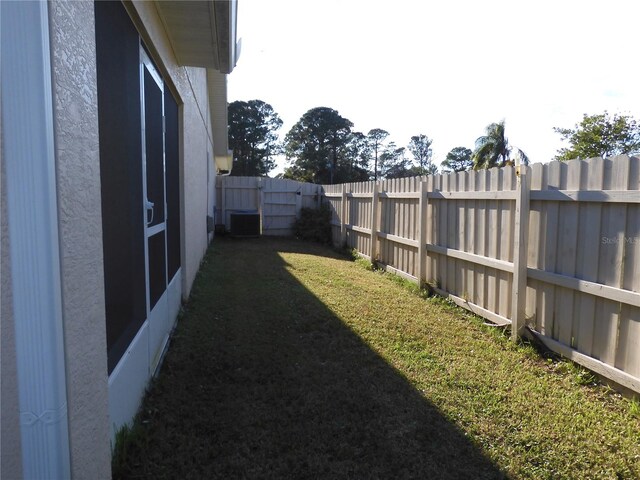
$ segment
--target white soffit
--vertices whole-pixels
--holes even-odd
[[[216,69],[223,73],[230,73],[233,69],[237,60],[236,47],[236,26],[237,0],[187,1],[164,0],[156,2],[157,9],[166,29],[179,64],[181,65]]]

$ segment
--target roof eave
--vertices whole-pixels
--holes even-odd
[[[238,44],[236,36],[237,12],[237,0],[178,1],[174,0],[156,1],[157,10],[164,24],[176,57],[180,65],[214,69],[226,74],[231,73],[235,66],[237,60]]]

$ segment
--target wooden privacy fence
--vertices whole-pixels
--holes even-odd
[[[621,156],[604,160],[600,158],[477,171],[393,180],[324,186],[324,199],[332,206],[333,243],[351,247],[388,270],[420,283],[427,282],[441,295],[499,325],[511,325],[514,337],[526,325],[549,348],[634,391],[640,392],[640,158]]]
[[[318,207],[320,200],[321,186],[288,180],[256,177],[217,176],[216,181],[216,224],[224,224],[227,231],[230,227],[230,214],[236,211],[252,212],[259,213],[261,218],[261,234],[266,235],[293,235],[293,224],[302,207]]]

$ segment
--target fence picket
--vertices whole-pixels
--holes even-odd
[[[540,269],[542,268],[540,259],[541,245],[540,246],[541,237],[540,233],[541,225],[542,201],[530,200],[529,224],[528,255],[527,265],[531,268]],[[540,315],[537,314],[538,294],[541,287],[538,281],[533,279],[528,279],[527,283],[526,304],[526,317],[530,320],[526,323],[537,331],[541,331]],[[532,164],[530,172],[530,191],[540,191],[542,188],[542,184],[544,169],[544,165],[540,164]]]
[[[499,236],[498,253],[497,258],[510,262],[514,262],[513,255],[513,247],[514,243],[513,230],[515,225],[513,214],[514,201],[498,201],[499,213]],[[508,318],[512,318],[511,306],[512,300],[512,276],[509,272],[497,271],[499,290],[499,304],[498,313],[503,316]],[[504,191],[511,191],[514,177],[514,168],[510,166],[499,170],[500,175],[499,182],[499,190]]]
[[[464,203],[464,213],[466,229],[465,232],[465,251],[476,254],[475,237],[475,232],[476,228],[475,219],[475,214],[476,206],[474,200],[466,200]],[[474,271],[473,264],[465,263],[465,289],[467,297],[471,302],[475,302],[475,292]],[[465,172],[467,177],[466,186],[466,191],[472,192],[476,190],[476,171]]]
[[[499,200],[489,200],[489,216],[487,232],[488,245],[486,245],[486,256],[497,259],[499,236],[498,214],[499,204]],[[487,277],[487,304],[485,308],[491,311],[498,313],[499,307],[499,297],[500,293],[498,289],[498,271],[491,268],[485,269]],[[489,170],[490,180],[490,191],[497,191],[499,188],[499,169],[493,168]]]
[[[559,229],[558,248],[559,252],[556,269],[558,273],[574,277],[577,255],[577,238],[579,214],[579,204],[562,202],[559,206]],[[560,287],[556,288],[557,302],[556,317],[558,325],[558,340],[566,345],[573,347],[576,343],[576,339],[573,333],[573,320],[574,290]],[[577,159],[562,165],[562,189],[578,189],[580,184],[582,163]]]
[[[426,223],[427,227],[426,232],[426,244],[435,244],[434,229],[434,217],[433,212],[434,208],[432,203],[427,195],[426,200]],[[432,255],[430,255],[429,250],[425,247],[426,262],[425,271],[425,282],[431,285],[434,281],[433,272],[435,268],[434,263],[434,259]],[[426,180],[426,188],[427,192],[434,191],[434,186],[435,176],[429,176]]]
[[[340,222],[341,226],[340,235],[340,245],[342,246],[346,245],[347,235],[346,223],[347,221],[347,184],[342,184],[341,189],[341,207]]]
[[[558,213],[558,202],[550,201],[543,204],[544,224],[544,229],[545,233],[543,246],[542,259],[542,269],[546,271],[555,272],[557,245]],[[557,339],[557,330],[555,322],[555,286],[545,283],[543,283],[541,291],[542,308],[539,310],[542,316],[541,323],[541,333]],[[546,177],[543,184],[543,189],[560,189],[560,162],[552,162],[546,170]]]
[[[426,195],[427,191],[427,185],[426,181],[420,181],[419,188],[420,196],[417,211],[418,218],[417,237],[419,244],[417,255],[417,262],[416,275],[418,279],[419,288],[423,286],[427,278],[425,274],[426,264],[427,260],[426,255],[427,229],[427,205],[428,199]]]
[[[379,200],[378,195],[378,183],[373,183],[372,197],[371,220],[371,234],[370,257],[372,262],[376,262],[378,258],[377,251],[377,246],[378,242],[377,237],[377,232],[379,231],[378,222],[378,204]]]
[[[640,348],[638,348],[638,340],[640,336],[640,316],[638,310],[623,304],[620,313],[620,323],[618,352],[616,358],[616,367],[636,376],[640,376]],[[627,212],[627,228],[624,241],[625,249],[622,284],[622,288],[640,293],[640,204],[629,204]],[[629,189],[634,190],[640,198],[640,158],[631,158],[629,166]]]
[[[487,230],[486,225],[487,218],[486,213],[486,200],[480,199],[474,201],[476,213],[476,224],[479,228],[474,232],[476,248],[476,253],[482,256],[486,256],[487,251],[485,238]],[[475,267],[475,303],[484,309],[487,305],[486,292],[486,284],[485,267],[481,265]],[[488,174],[487,170],[477,171],[476,179],[477,191],[482,192],[488,190],[487,182]]]
[[[603,212],[601,239],[602,243],[601,248],[598,282],[617,287],[621,285],[621,275],[624,258],[625,244],[626,204],[611,204],[605,206],[606,212]],[[594,354],[601,360],[608,364],[614,364],[620,320],[620,305],[616,302],[602,299],[598,303],[596,310],[598,319],[596,327],[596,335],[594,349]],[[610,159],[605,160],[605,189],[609,183],[611,189],[618,190],[624,190],[628,188],[629,176],[629,165],[628,156],[614,160]]]
[[[456,223],[455,248],[463,251],[467,251],[466,234],[466,217],[465,210],[467,201],[463,199],[456,202]],[[468,298],[468,292],[466,286],[466,278],[467,262],[462,260],[456,262],[455,279],[455,291],[459,293],[463,298]],[[468,188],[466,172],[460,172],[456,174],[457,191],[464,191]]]

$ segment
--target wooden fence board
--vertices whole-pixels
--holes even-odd
[[[640,337],[640,308],[623,304],[620,313],[621,325],[620,325],[618,350],[616,358],[616,367],[633,375],[640,377],[640,349],[638,345]],[[622,282],[622,288],[633,292],[640,293],[640,204],[628,204],[627,217],[627,229],[625,233],[624,244],[625,249]],[[635,197],[640,199],[640,158],[630,158],[629,171],[629,189],[635,193]]]
[[[476,200],[467,200],[464,204],[464,220],[466,228],[465,233],[465,251],[474,254],[476,253],[475,240],[475,232],[476,228],[475,219]],[[473,264],[469,265],[468,262],[465,266],[465,290],[467,298],[474,302],[476,294],[474,277],[475,275]],[[474,192],[476,188],[476,171],[465,172],[466,179],[465,186],[465,192]]]
[[[489,214],[487,226],[487,256],[493,258],[497,258],[498,252],[499,233],[498,216],[499,205],[498,200],[493,199],[488,201],[488,214]],[[493,269],[485,270],[487,277],[487,303],[485,308],[491,311],[498,313],[498,306],[499,296],[497,271]],[[490,180],[490,189],[494,191],[499,189],[499,169],[495,168],[489,170]]]
[[[546,202],[542,205],[542,209],[544,216],[544,229],[545,233],[544,238],[543,248],[541,252],[542,258],[542,268],[544,271],[555,272],[557,254],[558,206],[558,202]],[[543,283],[541,290],[542,292],[542,307],[539,311],[541,315],[541,333],[549,336],[553,338],[557,338],[558,331],[555,317],[556,287],[549,284]],[[543,181],[543,189],[560,189],[560,162],[552,162],[545,170],[546,174]]]
[[[447,248],[447,233],[448,229],[447,225],[448,215],[448,208],[450,203],[441,198],[435,206],[435,219],[436,223],[435,227],[436,241],[437,245]],[[436,282],[440,289],[446,290],[447,281],[446,264],[446,256],[440,254],[437,259]],[[437,188],[441,190],[445,187],[444,183],[447,177],[449,176],[441,175],[437,177],[438,183]]]
[[[576,268],[576,276],[584,280],[596,282],[598,278],[599,259],[601,243],[600,231],[601,225],[602,205],[598,203],[588,203],[581,206],[581,214],[579,228],[580,247],[578,251],[578,256]],[[577,313],[578,319],[577,350],[588,355],[592,354],[594,345],[596,305],[598,298],[590,295],[578,294],[580,304]],[[600,158],[595,158],[588,162],[585,162],[587,170],[587,178],[583,180],[581,185],[584,190],[598,190],[603,187],[604,175],[604,161]]]
[[[456,201],[449,201],[447,208],[447,218],[446,222],[447,228],[444,234],[444,244],[449,248],[455,248],[455,238],[457,234],[456,229],[457,225],[456,216],[457,212]],[[445,255],[444,259],[447,281],[443,284],[443,288],[447,291],[456,294],[455,282],[456,272],[456,258],[449,259]],[[457,191],[456,182],[457,174],[448,175],[443,178],[444,184],[445,191]]]
[[[622,204],[603,204],[603,211],[601,223],[601,245],[600,249],[598,282],[616,287],[620,286],[624,246],[624,235],[626,219],[626,206]],[[607,364],[613,364],[615,360],[615,355],[619,325],[619,303],[604,299],[598,299],[596,306],[596,323],[593,355]],[[626,189],[628,184],[628,163],[621,159],[615,160],[605,159],[604,188],[621,190]]]
[[[513,209],[515,205],[515,201],[506,201],[502,200],[498,202],[499,210],[499,234],[498,253],[497,258],[504,261],[513,262],[513,244],[514,214]],[[501,271],[497,273],[499,289],[499,304],[498,313],[502,316],[508,318],[512,317],[511,311],[512,291],[511,285],[512,281],[512,275],[506,272]],[[499,187],[501,191],[513,191],[515,176],[513,166],[499,169],[500,175],[500,185]]]
[[[572,203],[559,204],[558,254],[556,272],[572,277],[575,273],[575,269],[577,254],[578,211],[579,205]],[[573,318],[574,290],[557,287],[556,291],[557,297],[556,320],[558,324],[558,340],[566,345],[573,347],[575,343],[572,328]],[[560,165],[562,176],[562,188],[569,188],[574,189],[579,188],[581,169],[582,165],[578,159]]]
[[[434,178],[437,176],[428,176],[426,182],[426,231],[425,236],[427,244],[435,244],[434,227],[434,208],[433,201],[429,199],[428,192],[434,190]],[[431,285],[435,284],[434,270],[435,272],[435,260],[433,254],[432,256],[428,250],[426,252],[425,282]]]
[[[482,256],[486,256],[487,252],[486,241],[486,235],[487,229],[485,228],[487,220],[486,200],[482,199],[474,202],[476,214],[476,224],[479,228],[474,232],[476,248],[476,253]],[[476,285],[475,289],[476,293],[475,303],[484,309],[487,305],[486,284],[486,269],[484,265],[480,265],[473,268],[476,272],[475,277]],[[478,191],[486,191],[491,185],[487,182],[489,173],[486,169],[476,172],[476,183]]]
[[[462,199],[458,199],[455,203],[455,211],[456,209],[455,239],[454,248],[463,251],[467,251],[465,232],[466,223],[465,206],[466,201]],[[468,298],[468,294],[465,283],[467,266],[465,261],[456,261],[455,282],[455,292],[460,296],[464,298]],[[457,191],[463,191],[467,188],[465,172],[458,172],[455,177],[457,183],[456,187]]]
[[[541,268],[540,262],[541,222],[541,208],[542,202],[534,200],[530,195],[529,222],[528,230],[529,236],[528,240],[527,263],[528,268]],[[538,292],[541,287],[538,281],[527,278],[526,309],[527,324],[537,331],[541,331],[541,323],[540,316],[536,314],[538,301]],[[531,165],[530,172],[530,184],[531,192],[538,191],[542,188],[542,184],[544,169],[544,165],[539,163]]]

